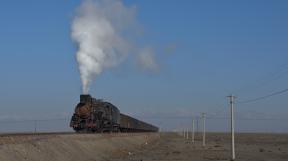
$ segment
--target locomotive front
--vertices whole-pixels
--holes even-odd
[[[118,109],[110,103],[101,101],[91,97],[90,95],[80,95],[80,101],[75,108],[75,111],[71,119],[70,126],[71,127],[77,132],[100,132],[113,131],[117,131],[119,128],[119,117],[120,113]]]
[[[71,119],[70,125],[76,132],[83,131],[88,128],[87,125],[87,124],[91,118],[90,119],[91,107],[92,99],[90,95],[80,95],[80,102],[76,105],[74,113]]]

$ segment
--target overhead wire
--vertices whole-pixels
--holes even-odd
[[[239,93],[239,92],[247,89],[248,87],[249,89],[249,90],[256,88],[258,88],[263,87],[263,86],[268,84],[276,80],[278,80],[284,77],[282,76],[285,75],[287,76],[288,70],[287,71],[288,64],[286,61],[284,64],[280,65],[276,71],[268,73],[267,75],[262,78],[260,78],[257,82],[259,83],[255,84],[250,84],[238,89],[232,93]]]
[[[252,99],[251,99],[244,101],[236,102],[239,104],[250,103],[266,99],[267,98],[278,95],[288,92],[288,88],[286,89],[272,93],[264,96],[259,97]]]

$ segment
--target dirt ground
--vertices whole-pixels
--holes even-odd
[[[118,133],[116,134],[58,134],[48,135],[44,134],[38,135],[0,135],[0,161],[98,161],[109,160],[113,154],[122,154],[123,157],[131,152],[134,148],[141,147],[149,143],[153,142],[159,138],[159,134],[155,133],[134,133],[136,134],[128,133]]]
[[[211,133],[207,133],[206,146],[202,147],[201,134],[196,135],[196,142],[192,143],[191,138],[186,141],[181,134],[173,133],[145,133],[125,134],[121,134],[95,134],[43,135],[26,135],[0,136],[0,161],[225,161],[230,160],[230,138],[229,134]],[[236,152],[236,161],[288,161],[288,134],[236,134],[235,138]]]
[[[230,138],[229,134],[209,133],[207,136],[206,146],[202,148],[201,135],[199,134],[197,135],[196,142],[192,144],[191,140],[185,140],[180,134],[170,133],[161,133],[159,140],[137,149],[135,149],[125,156],[116,155],[106,161],[176,161],[225,161],[230,160]],[[288,161],[288,134],[236,134],[236,144],[235,142],[236,150],[236,160],[243,161]]]

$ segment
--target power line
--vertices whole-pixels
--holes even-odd
[[[244,101],[237,102],[239,103],[237,104],[241,104],[254,102],[268,98],[273,96],[278,95],[283,93],[288,92],[288,88],[286,89],[272,93],[268,95],[259,97],[257,98],[252,99]]]
[[[184,119],[191,120],[191,117],[187,116],[179,116],[171,117],[167,117],[163,116],[165,117],[141,117],[146,119],[161,120],[161,119],[168,120],[172,120],[177,119],[179,120]],[[253,120],[257,121],[260,120],[258,121],[264,120],[262,121],[267,120],[288,120],[288,118],[247,118],[243,117],[237,118],[236,116],[235,120]],[[208,117],[204,117],[208,120],[223,120],[232,119],[229,117],[218,117],[206,116]],[[198,117],[199,120],[200,116],[198,116],[197,118],[196,116],[196,122]]]
[[[38,122],[53,121],[64,121],[68,120],[69,122],[69,119],[61,118],[57,118],[53,119],[30,119],[16,120],[0,120],[0,123],[20,123],[29,122],[33,122],[37,121]]]
[[[239,93],[239,92],[244,90],[249,89],[250,92],[251,90],[252,89],[259,88],[272,82],[273,81],[281,79],[282,76],[283,78],[283,75],[287,76],[288,69],[287,71],[288,64],[286,61],[285,63],[279,66],[280,69],[277,70],[273,72],[268,73],[267,75],[262,77],[263,78],[256,79],[257,81],[246,85],[241,88],[240,88],[233,92],[234,93]]]
[[[235,118],[235,120],[244,120],[242,121],[247,120],[249,120],[254,121],[252,120],[257,121],[266,121],[264,120],[271,121],[281,121],[288,120],[288,118]],[[212,120],[227,120],[232,118],[229,117],[208,117],[205,119]]]

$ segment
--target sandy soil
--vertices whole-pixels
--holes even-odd
[[[123,156],[129,155],[131,151],[135,148],[144,148],[146,144],[158,139],[159,134],[140,133],[135,134],[79,134],[59,135],[61,134],[53,135],[26,135],[0,136],[0,161],[98,161],[107,160],[115,155],[119,156]]]
[[[194,144],[190,140],[186,140],[178,134],[162,133],[159,140],[142,148],[136,149],[128,155],[120,157],[120,156],[109,159],[109,161],[167,161],[171,160],[176,161],[225,161],[230,160],[230,149],[229,138],[230,138],[228,134],[223,134],[211,133],[207,135],[207,139],[206,146],[202,148],[201,137],[199,134],[196,141]],[[243,161],[288,161],[288,134],[236,134],[236,160]]]
[[[180,135],[175,133],[147,134],[142,134],[137,134],[82,134],[78,135],[74,134],[64,135],[35,135],[0,136],[0,161],[170,161],[225,161],[230,160],[230,145],[229,134],[211,133],[207,133],[207,139],[206,146],[202,148],[201,135],[197,135],[195,143],[185,139]],[[288,161],[288,134],[236,134],[236,161]]]

